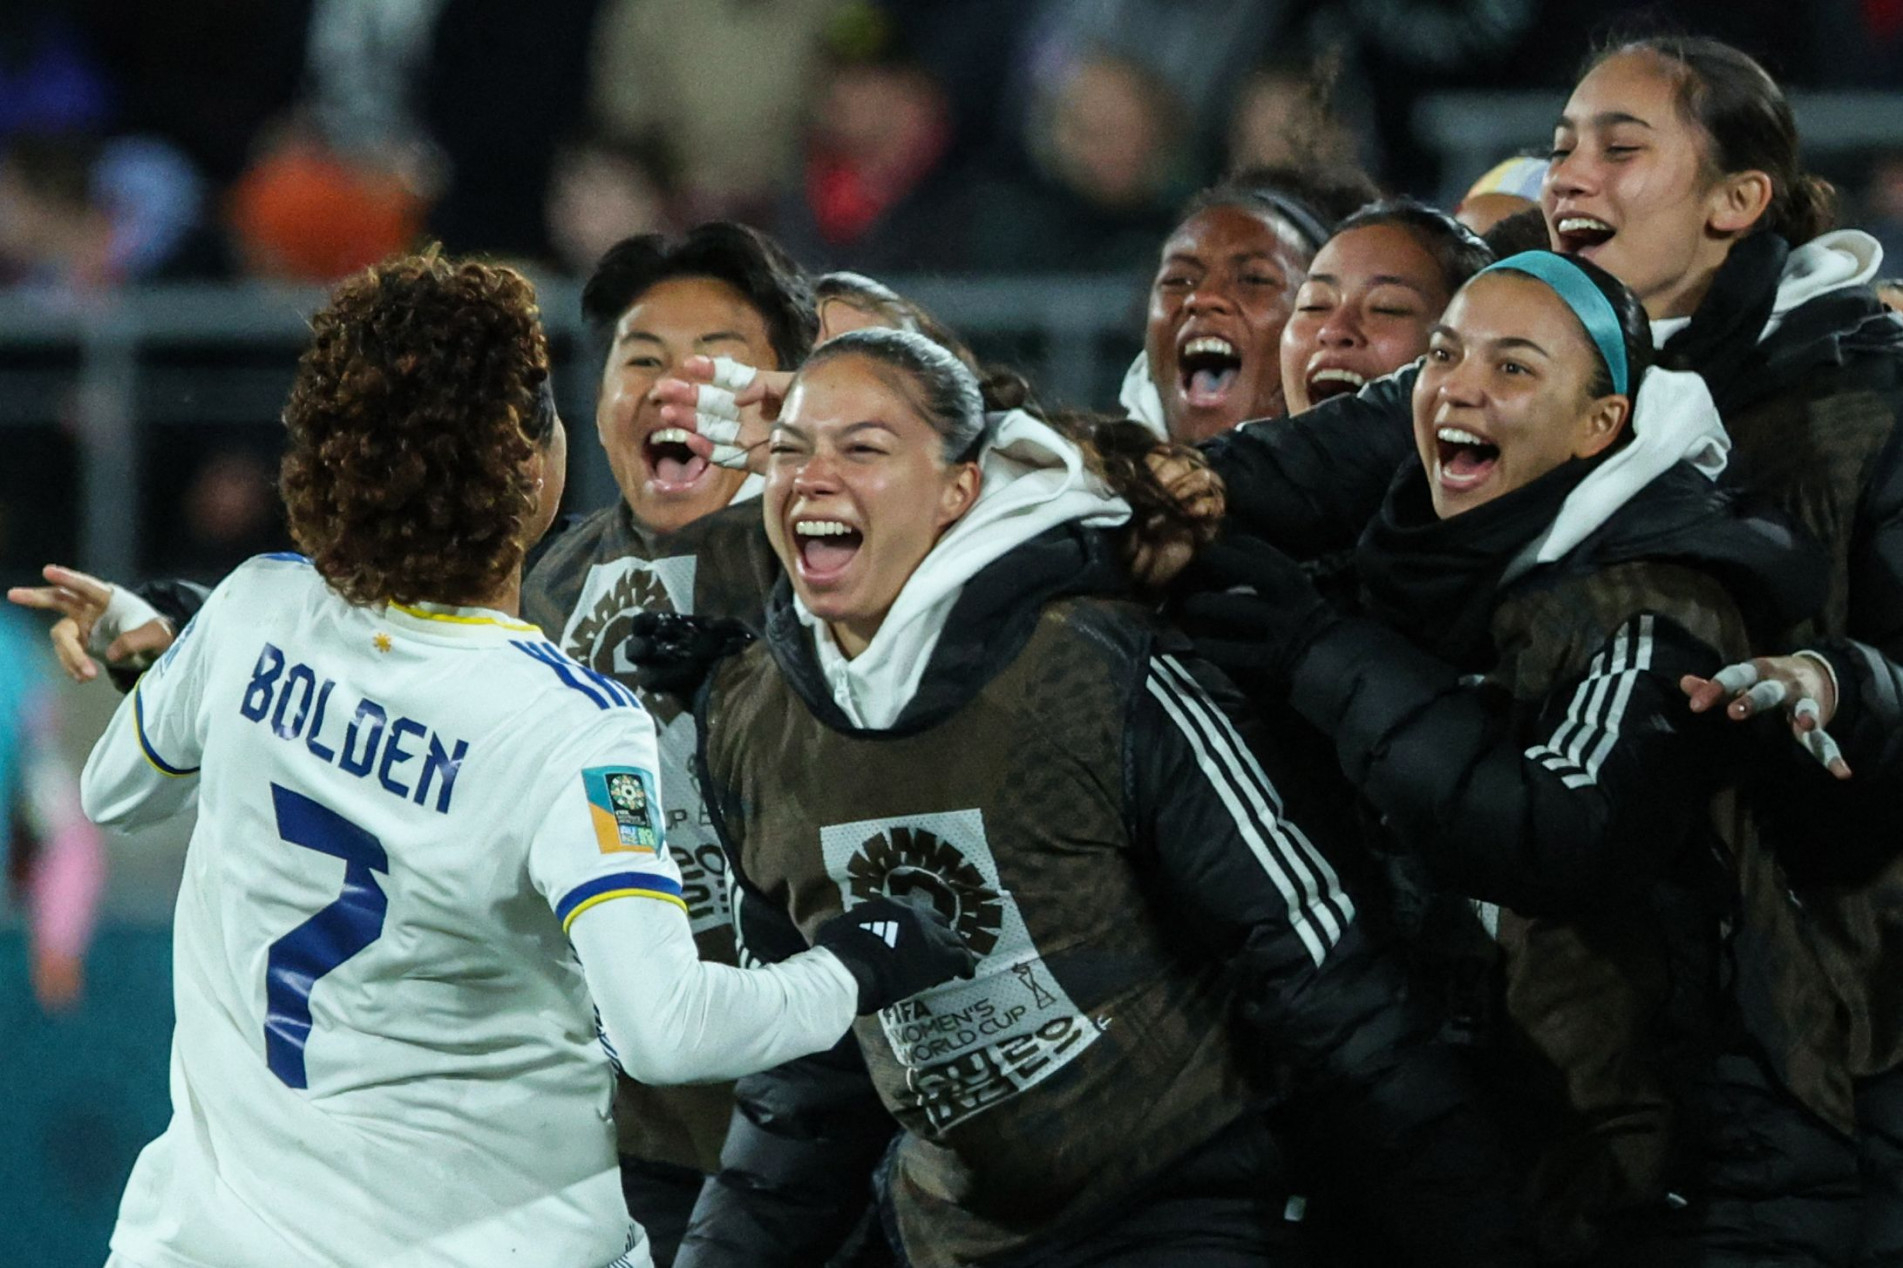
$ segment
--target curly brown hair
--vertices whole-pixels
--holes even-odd
[[[478,601],[498,591],[522,559],[524,530],[536,508],[536,487],[524,466],[552,426],[547,389],[549,358],[531,283],[509,267],[444,257],[435,248],[375,266],[341,284],[314,319],[312,344],[302,356],[284,417],[290,440],[280,473],[292,536],[333,588],[352,603]]]

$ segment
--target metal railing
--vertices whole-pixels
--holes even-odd
[[[140,509],[151,494],[144,462],[146,430],[169,424],[276,424],[313,311],[323,302],[323,290],[245,284],[132,288],[86,305],[56,306],[32,293],[0,292],[0,429],[67,425],[77,449],[78,565],[107,577],[141,576]],[[1028,376],[1048,401],[1108,406],[1141,334],[1144,279],[1118,276],[1095,278],[897,278],[894,283],[968,338],[981,355],[1006,360]],[[558,402],[580,441],[571,446],[572,505],[605,506],[618,494],[600,446],[589,443],[599,365],[579,312],[579,286],[554,278],[537,284],[555,361]],[[204,369],[206,359],[240,362]]]

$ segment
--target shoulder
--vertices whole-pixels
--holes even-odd
[[[1568,679],[1586,673],[1596,657],[1645,617],[1653,629],[1661,620],[1723,656],[1747,655],[1751,651],[1744,623],[1728,590],[1707,572],[1668,561],[1636,560],[1554,578],[1540,584],[1521,587],[1502,601],[1494,613],[1492,632],[1503,658],[1495,675],[1519,699],[1543,695]]]

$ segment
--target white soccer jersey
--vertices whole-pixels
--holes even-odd
[[[624,1210],[608,1114],[611,1083],[588,992],[563,930],[584,910],[628,896],[667,920],[692,954],[676,870],[662,844],[654,728],[629,691],[564,656],[534,627],[475,609],[363,608],[343,602],[300,556],[255,558],[230,576],[123,705],[86,767],[87,810],[101,822],[144,822],[175,810],[196,786],[199,813],[176,911],[172,1124],[138,1159],[112,1241],[116,1259],[146,1268],[270,1265],[508,1265],[580,1268],[647,1260]]]

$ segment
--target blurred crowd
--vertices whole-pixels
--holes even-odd
[[[1391,189],[1431,195],[1445,175],[1410,130],[1413,103],[1436,90],[1562,89],[1595,32],[1659,18],[1724,39],[1761,58],[1787,87],[1889,87],[1903,79],[1903,6],[1874,0],[1821,0],[1793,31],[1787,6],[1760,0],[1578,6],[1538,0],[555,0],[188,0],[137,7],[97,0],[27,0],[0,8],[0,281],[83,292],[127,281],[241,277],[325,282],[427,238],[580,276],[619,237],[723,216],[773,231],[807,267],[893,272],[1146,271],[1182,197],[1228,170],[1351,157]],[[1877,156],[1847,189],[1880,239],[1903,233],[1903,152]]]

